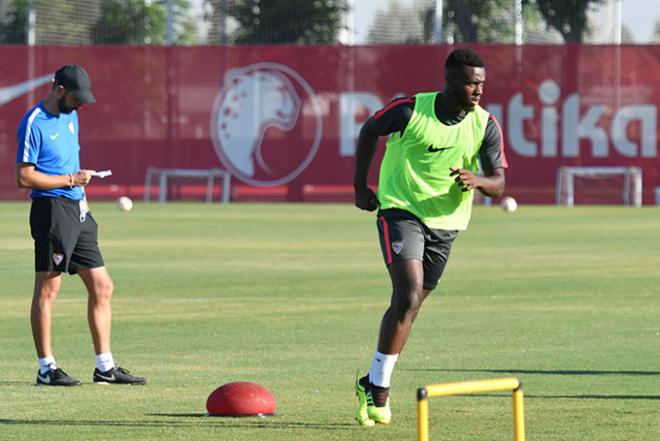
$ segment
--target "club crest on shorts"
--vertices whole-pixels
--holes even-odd
[[[391,244],[393,252],[398,255],[401,251],[403,247],[403,242],[401,241],[393,241]]]
[[[55,264],[56,265],[60,265],[62,262],[64,258],[64,255],[59,253],[53,253],[52,258],[52,259]]]

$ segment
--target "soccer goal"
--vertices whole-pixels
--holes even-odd
[[[201,180],[205,182],[205,185],[187,185],[187,189],[190,194],[200,193],[205,193],[205,199],[208,204],[213,201],[214,186],[217,179],[221,184],[221,199],[223,203],[228,203],[230,198],[230,188],[231,176],[229,172],[215,168],[209,169],[162,169],[154,167],[149,167],[145,174],[144,201],[148,203],[151,199],[152,182],[157,178],[158,188],[158,201],[162,203],[166,202],[168,198],[168,192],[173,180],[178,180],[179,193],[181,193],[182,180]]]
[[[629,206],[642,207],[642,170],[638,167],[579,167],[563,166],[558,169],[556,188],[556,199],[557,205],[574,206],[577,193],[581,202],[598,204],[617,203]]]

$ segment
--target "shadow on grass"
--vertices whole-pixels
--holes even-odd
[[[605,370],[533,370],[511,369],[453,369],[431,368],[410,368],[408,369],[400,369],[403,371],[418,371],[441,372],[477,372],[490,373],[513,374],[560,375],[572,376],[593,375],[610,375],[633,376],[660,376],[660,371],[633,371],[623,370],[619,371]]]
[[[572,399],[577,400],[581,399],[604,400],[656,400],[660,401],[660,395],[609,395],[587,394],[565,395],[534,395],[525,393],[523,398],[528,399]],[[498,393],[496,394],[491,393],[487,394],[475,393],[462,395],[463,396],[469,396],[487,398],[500,398],[511,399],[511,395]]]
[[[532,399],[584,399],[607,400],[660,400],[660,395],[598,395],[594,394],[570,395],[529,395],[525,394],[525,399],[529,398]]]
[[[602,370],[533,370],[511,369],[452,369],[430,368],[409,368],[400,370],[405,371],[453,372],[457,372],[509,374],[553,375],[577,376],[594,375],[646,376],[660,376],[660,371],[628,371],[624,370],[620,371]],[[660,395],[614,395],[586,394],[564,395],[535,395],[525,394],[525,399],[585,399],[608,400],[660,400]],[[493,395],[470,394],[473,396],[495,396]],[[497,396],[506,396],[497,394]]]
[[[0,381],[0,386],[8,386],[25,385],[34,386],[37,384],[33,381],[31,382],[29,381]]]
[[[199,419],[195,424],[197,428],[200,424],[220,428],[233,428],[295,429],[333,430],[351,430],[357,428],[357,424],[288,421],[278,420],[274,418],[250,417],[237,418],[215,417],[208,417],[204,414],[183,413],[177,414],[164,414],[148,414],[147,416],[161,417],[192,418]],[[0,425],[48,425],[71,426],[97,426],[120,427],[191,427],[191,422],[183,420],[73,420],[59,419],[55,420],[25,419],[0,419]]]

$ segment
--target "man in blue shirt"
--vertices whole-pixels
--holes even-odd
[[[129,374],[127,370],[116,366],[110,349],[112,280],[107,272],[98,245],[98,227],[87,206],[84,189],[95,174],[94,170],[80,169],[79,125],[77,112],[83,105],[96,102],[88,74],[81,66],[67,65],[56,71],[50,94],[24,116],[18,128],[17,171],[18,188],[31,188],[32,204],[30,214],[30,226],[35,245],[35,280],[31,311],[32,332],[40,366],[36,381],[38,385],[65,386],[80,385],[81,381],[68,375],[57,366],[51,347],[51,310],[61,286],[61,272],[78,273],[88,291],[88,319],[96,356],[96,368],[92,376],[95,383],[127,384],[145,384],[147,380]]]

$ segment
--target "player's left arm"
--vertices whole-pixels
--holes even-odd
[[[503,194],[505,186],[505,168],[509,167],[504,153],[502,132],[498,123],[492,114],[488,121],[483,141],[480,149],[479,156],[482,166],[483,174],[475,174],[466,169],[450,168],[450,176],[453,176],[460,187],[464,191],[476,189],[486,196],[493,198],[499,197]]]

